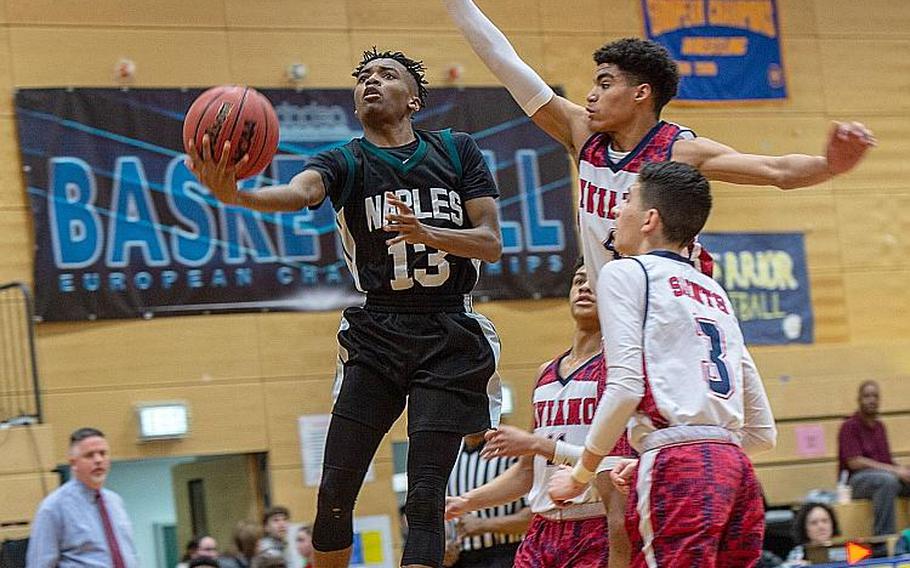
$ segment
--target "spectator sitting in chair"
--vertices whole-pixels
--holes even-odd
[[[782,568],[787,568],[801,566],[806,566],[810,564],[805,558],[805,546],[810,545],[824,545],[829,544],[832,538],[840,534],[836,517],[833,511],[828,505],[815,502],[808,502],[803,505],[796,514],[794,524],[794,536],[797,544],[790,552]]]
[[[854,499],[872,499],[874,516],[873,534],[877,536],[896,533],[894,499],[898,496],[910,496],[910,467],[895,464],[892,457],[884,424],[878,418],[880,394],[879,386],[876,381],[868,380],[859,385],[859,411],[843,423],[838,436],[840,470],[849,470],[849,481]]]

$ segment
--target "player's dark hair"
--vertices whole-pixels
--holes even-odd
[[[366,66],[372,61],[378,59],[391,59],[397,62],[403,66],[414,80],[417,86],[418,96],[422,108],[426,107],[428,96],[428,91],[426,87],[428,83],[425,76],[426,68],[422,61],[418,60],[413,60],[400,51],[378,51],[377,47],[373,46],[371,50],[363,52],[362,60],[351,75],[357,77]]]
[[[802,505],[796,514],[793,527],[794,531],[793,535],[796,543],[801,545],[810,541],[806,529],[807,520],[810,513],[816,508],[821,508],[827,512],[832,522],[832,536],[836,537],[840,535],[839,525],[836,516],[831,507],[826,504],[818,502],[807,502]]]
[[[604,45],[593,53],[593,58],[597,65],[606,64],[616,65],[625,75],[630,84],[649,84],[652,88],[655,114],[659,117],[663,108],[678,93],[679,75],[677,66],[666,49],[654,41],[637,38],[625,38]]]
[[[70,435],[70,449],[76,444],[85,439],[92,437],[97,437],[106,438],[103,432],[95,428],[89,427],[84,427],[76,430]]]
[[[572,269],[572,273],[574,276],[574,273],[578,271],[581,267],[585,265],[584,258],[584,257],[580,255],[576,259]]]
[[[702,230],[709,216],[712,204],[709,181],[695,168],[683,163],[671,161],[645,164],[638,177],[643,209],[653,208],[658,210],[662,222],[664,238],[672,243],[687,246],[691,244],[698,233]]]
[[[282,515],[286,518],[290,519],[290,513],[288,508],[283,506],[273,506],[266,509],[263,514],[262,519],[262,524],[266,525],[273,516]]]

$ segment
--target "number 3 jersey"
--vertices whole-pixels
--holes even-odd
[[[608,389],[603,402],[608,403],[615,381],[617,392],[632,393],[641,397],[630,426],[630,440],[635,450],[642,451],[651,444],[646,439],[659,430],[680,426],[719,426],[730,432],[747,449],[760,446],[774,431],[774,422],[760,376],[746,348],[739,324],[728,296],[716,281],[698,271],[688,259],[668,251],[655,252],[611,262],[602,270],[597,290],[608,366]],[[626,424],[626,420],[602,405],[595,420],[597,432],[620,431]],[[588,447],[607,447],[613,433],[598,440],[587,438]]]
[[[320,172],[334,209],[347,263],[358,290],[368,293],[368,298],[402,306],[464,303],[464,296],[472,290],[479,276],[480,260],[457,256],[419,244],[398,243],[390,246],[386,243],[398,233],[384,231],[386,215],[395,211],[386,201],[385,192],[390,192],[410,207],[419,221],[425,225],[453,229],[473,228],[465,207],[469,200],[484,197],[498,197],[495,182],[475,141],[466,133],[453,133],[449,130],[434,132],[415,130],[416,141],[402,147],[384,148],[376,146],[364,138],[357,138],[340,147],[314,156],[305,168]]]

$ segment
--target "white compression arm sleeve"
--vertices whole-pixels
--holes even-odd
[[[528,116],[533,116],[538,110],[552,99],[555,94],[542,78],[521,59],[507,39],[471,0],[443,0],[450,15],[475,52],[489,69],[502,83]]]

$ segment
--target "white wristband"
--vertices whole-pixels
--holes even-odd
[[[571,475],[573,479],[579,483],[584,484],[588,484],[595,476],[595,472],[590,470],[586,469],[580,460],[575,466],[572,471]]]
[[[557,440],[555,444],[555,448],[553,456],[553,463],[560,465],[575,465],[580,459],[584,449],[582,446],[578,446]]]

